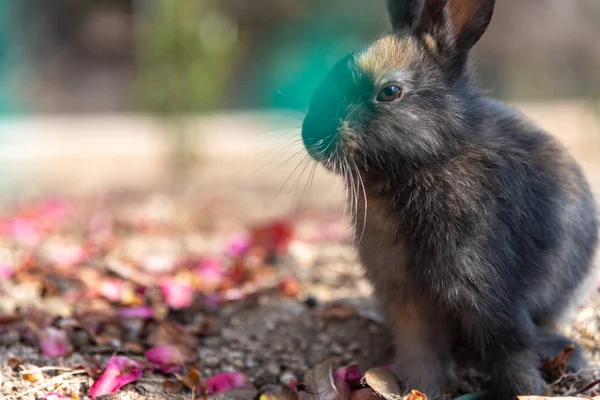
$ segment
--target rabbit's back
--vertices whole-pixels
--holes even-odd
[[[593,260],[598,238],[597,212],[594,199],[589,186],[578,164],[561,144],[548,134],[542,131],[517,112],[500,103],[489,101],[490,134],[485,139],[492,153],[506,159],[515,174],[506,176],[513,181],[508,185],[517,189],[506,201],[522,201],[522,205],[508,208],[513,215],[503,217],[513,226],[516,246],[520,242],[527,260],[520,268],[524,269],[537,267],[533,279],[524,293],[530,313],[538,326],[548,326],[557,322],[571,309],[571,305],[582,300],[596,281],[588,278],[595,272]]]

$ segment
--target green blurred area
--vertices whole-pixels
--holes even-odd
[[[165,115],[222,109],[286,108],[298,110],[306,109],[311,93],[335,62],[349,52],[359,49],[390,29],[383,0],[44,0],[0,0],[3,35],[0,39],[0,76],[6,84],[2,86],[0,101],[3,110],[11,110],[20,100],[32,112],[96,112],[139,111]],[[546,101],[556,98],[597,98],[600,91],[600,2],[596,0],[504,0],[497,3],[495,15],[490,28],[475,50],[481,85],[502,99]],[[7,60],[7,54],[27,54],[27,59]],[[25,75],[15,88],[14,71]]]

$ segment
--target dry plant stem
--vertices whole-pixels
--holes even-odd
[[[21,375],[32,374],[38,372],[54,370],[55,371],[67,371],[65,372],[75,371],[71,368],[61,367],[50,366],[47,366],[43,367],[37,367],[32,369],[20,371],[19,374]]]
[[[41,383],[40,385],[36,385],[29,389],[24,392],[13,395],[11,398],[19,398],[36,391],[62,381],[63,379],[74,375],[86,373],[85,369],[79,369],[59,375]]]
[[[592,382],[585,386],[576,393],[578,395],[592,389],[593,388],[599,384],[600,384],[600,379],[599,379],[592,381]]]
[[[113,273],[122,278],[130,281],[136,284],[147,287],[151,287],[153,284],[152,280],[147,276],[140,274],[139,272],[123,263],[115,260],[109,260],[106,266],[106,268],[109,272]]]

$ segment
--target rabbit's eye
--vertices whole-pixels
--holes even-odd
[[[403,91],[399,86],[395,85],[391,85],[386,87],[381,90],[376,98],[377,102],[387,103],[391,103],[399,101],[402,97]]]

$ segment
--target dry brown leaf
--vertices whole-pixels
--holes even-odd
[[[316,315],[321,318],[329,322],[340,322],[345,321],[352,317],[357,315],[357,310],[353,305],[337,302],[339,303],[332,303],[324,306],[316,311]]]
[[[165,380],[163,384],[163,389],[171,393],[178,393],[182,388],[183,387],[181,382],[173,381],[175,380]]]
[[[560,352],[554,360],[547,359],[542,363],[541,370],[549,379],[553,381],[558,379],[567,374],[567,369],[569,360],[575,350],[575,346],[572,344]]]
[[[11,357],[6,361],[7,366],[13,369],[17,369],[18,367],[26,362],[26,359],[20,359],[15,357]]]
[[[417,390],[411,390],[411,392],[407,395],[405,396],[405,400],[427,400],[427,396]]]
[[[22,317],[17,315],[11,314],[8,314],[4,315],[0,315],[0,325],[6,325],[21,321]]]
[[[151,332],[148,338],[148,342],[152,347],[163,346],[169,346],[176,347],[185,357],[185,361],[187,363],[196,361],[198,356],[196,349],[197,349],[197,339],[192,334],[188,332],[181,326],[170,321],[162,321],[155,326],[149,329]]]
[[[194,390],[200,387],[202,382],[201,377],[199,370],[195,367],[190,367],[186,375],[184,376],[178,376],[178,378],[189,390]]]
[[[364,378],[365,382],[381,396],[387,399],[399,399],[401,391],[394,373],[388,369],[384,368],[373,368],[366,371]]]
[[[333,373],[333,368],[331,360],[325,359],[305,374],[304,381],[307,387],[307,392],[308,396],[303,396],[303,398],[319,400],[338,400],[340,399],[338,390],[335,383]]]

